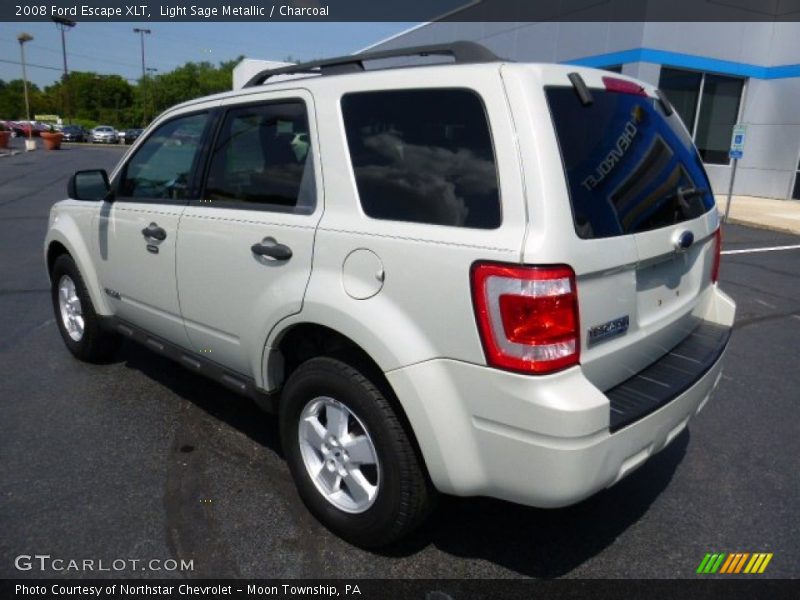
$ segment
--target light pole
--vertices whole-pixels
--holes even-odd
[[[29,97],[28,96],[27,79],[24,46],[25,43],[33,40],[33,36],[27,33],[20,33],[17,37],[21,51],[21,61],[23,76],[24,96],[26,111],[26,116],[28,123],[28,136],[29,140],[26,144],[26,150],[29,150],[32,143],[32,125],[30,119]]]
[[[51,18],[61,33],[63,65],[64,75],[63,73],[62,102],[62,110],[66,121],[68,113],[69,101],[68,76],[68,71],[66,53],[65,32],[75,26],[76,22],[66,18],[55,16]]]
[[[150,99],[153,106],[154,114],[156,110],[155,101],[155,86],[148,84],[149,90],[151,98]],[[146,71],[150,77],[154,77],[154,73],[158,72],[158,68],[148,67],[147,66]],[[145,124],[146,126],[146,121]]]
[[[141,52],[142,80],[142,99],[143,121],[143,126],[146,126],[147,121],[146,108],[146,71],[145,62],[144,39],[144,34],[152,34],[151,30],[142,28],[134,28],[132,32],[140,34]]]

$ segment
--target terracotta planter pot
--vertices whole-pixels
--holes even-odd
[[[9,140],[11,136],[11,131],[0,131],[0,149],[5,149],[9,148]]]
[[[59,132],[42,132],[40,136],[44,142],[45,150],[56,150],[60,149],[62,140],[63,138],[63,134]]]

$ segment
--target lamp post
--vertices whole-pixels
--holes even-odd
[[[155,86],[148,84],[151,100],[153,110],[155,115],[156,108],[155,103]],[[148,67],[147,66],[146,71],[150,78],[154,76],[153,74],[158,72],[158,68]],[[145,126],[147,124],[145,121]]]
[[[32,124],[30,120],[30,113],[27,80],[24,46],[25,43],[33,40],[33,36],[27,33],[21,33],[16,37],[20,45],[21,55],[21,61],[23,76],[24,96],[26,111],[26,116],[28,123],[28,139],[26,142],[26,151],[33,149],[32,132]]]
[[[142,77],[142,99],[143,121],[143,126],[146,126],[147,122],[146,107],[146,71],[145,62],[144,39],[145,34],[152,34],[151,30],[140,28],[133,28],[133,32],[140,34],[141,55]]]
[[[66,53],[65,32],[74,27],[76,22],[63,17],[53,16],[51,18],[61,33],[63,67],[62,108],[65,120],[67,118],[69,106],[68,71]]]

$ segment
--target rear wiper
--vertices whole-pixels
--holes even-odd
[[[689,210],[690,206],[688,202],[689,199],[705,195],[709,191],[705,188],[692,186],[684,187],[679,186],[674,194],[667,196],[666,200],[671,201],[677,199],[679,207],[685,212]]]
[[[593,104],[593,97],[581,75],[576,72],[567,73],[567,76],[571,83],[582,105],[587,106]]]
[[[680,187],[676,190],[676,194],[679,198],[686,199],[704,195],[708,191],[704,188],[700,188],[691,186],[689,187]]]

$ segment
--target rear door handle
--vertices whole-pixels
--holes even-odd
[[[153,222],[146,227],[141,230],[142,235],[146,238],[161,241],[166,240],[167,234],[165,230],[157,225],[157,224]]]
[[[291,258],[293,254],[291,249],[287,246],[279,243],[272,237],[268,237],[261,242],[251,245],[251,251],[258,256],[264,256],[283,261]]]

